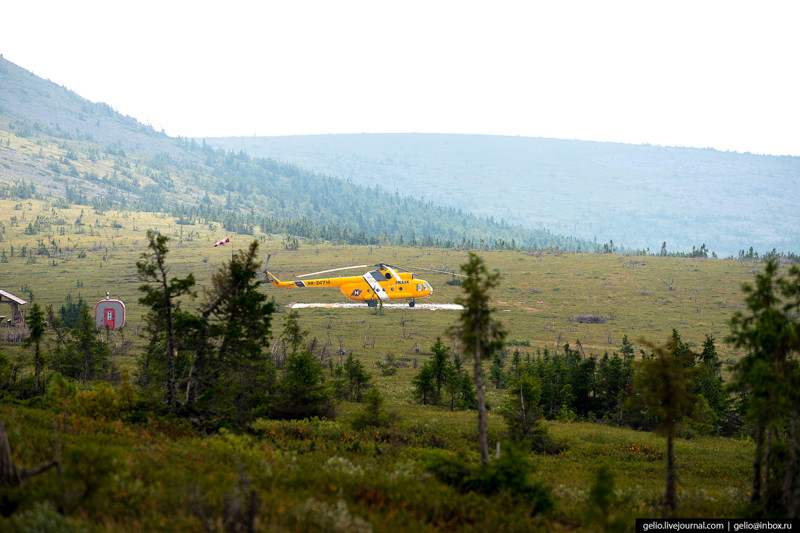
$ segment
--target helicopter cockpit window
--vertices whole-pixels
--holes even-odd
[[[387,279],[384,275],[380,270],[374,270],[376,271],[371,271],[370,273],[375,280],[380,282],[382,281],[386,281]]]
[[[422,291],[423,289],[423,285],[418,283],[417,285],[416,283],[416,290],[418,291]]]

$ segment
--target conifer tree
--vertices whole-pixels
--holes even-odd
[[[489,372],[490,380],[497,390],[498,389],[505,388],[507,377],[503,369],[504,365],[504,361],[499,353],[494,356]]]
[[[695,371],[691,366],[694,354],[683,348],[678,335],[674,334],[664,347],[650,345],[653,350],[653,357],[641,362],[641,371],[635,378],[635,386],[641,393],[634,401],[643,404],[651,416],[656,416],[659,422],[654,431],[665,436],[667,445],[665,483],[665,490],[662,502],[662,515],[666,516],[677,508],[677,504],[674,447],[674,440],[678,432],[679,426],[685,415],[691,413],[695,402],[693,375]]]
[[[88,307],[80,307],[79,319],[76,325],[70,332],[69,339],[63,351],[68,361],[67,367],[72,369],[72,373],[65,373],[65,375],[78,378],[84,383],[95,378],[106,362],[110,354],[108,345],[98,338],[96,325],[93,318],[90,314]]]
[[[39,394],[40,388],[40,377],[43,365],[40,348],[40,344],[46,329],[46,324],[44,318],[44,314],[38,303],[34,303],[28,315],[27,322],[29,332],[29,336],[24,343],[25,347],[34,346],[34,389],[36,394]]]
[[[207,354],[215,356],[198,365],[201,378],[212,391],[206,407],[218,415],[225,415],[241,426],[249,422],[258,409],[265,408],[274,379],[274,370],[266,349],[269,343],[272,315],[275,309],[274,302],[268,301],[264,293],[257,291],[260,264],[258,257],[259,242],[253,240],[246,250],[239,251],[212,276],[212,288],[206,294],[206,305],[201,314],[207,335],[214,340],[215,351],[209,350],[202,339],[194,339],[194,344],[200,348],[195,358]],[[176,316],[191,323],[193,319],[181,315]]]
[[[191,273],[185,279],[169,278],[169,268],[166,263],[168,237],[162,234],[155,234],[152,230],[148,230],[147,235],[149,252],[143,252],[140,260],[136,264],[140,280],[146,282],[138,288],[146,294],[140,298],[139,302],[151,308],[148,318],[151,328],[151,332],[154,337],[163,335],[164,339],[165,382],[164,399],[169,411],[175,413],[178,409],[177,377],[176,372],[177,345],[174,316],[179,308],[178,298],[185,294],[189,294],[196,281]]]
[[[512,439],[521,443],[525,443],[529,451],[532,446],[537,447],[545,441],[546,432],[541,426],[540,421],[542,417],[542,412],[540,404],[542,388],[541,384],[532,367],[526,365],[511,381],[508,395],[501,408],[501,414],[505,420]]]
[[[431,348],[433,355],[431,362],[431,368],[436,388],[436,396],[437,402],[441,397],[442,389],[445,383],[447,375],[447,369],[449,364],[450,352],[450,347],[444,344],[440,337],[437,336],[436,341]]]
[[[412,384],[414,388],[414,394],[418,401],[424,405],[435,404],[437,396],[436,393],[436,387],[432,364],[428,361],[421,366],[417,374],[412,380]]]
[[[477,402],[479,443],[481,462],[485,464],[489,462],[487,418],[482,360],[493,356],[502,350],[506,333],[503,327],[494,317],[494,309],[490,307],[489,291],[498,285],[499,273],[489,273],[482,259],[474,253],[470,251],[468,262],[460,266],[466,277],[462,284],[464,295],[455,300],[465,308],[460,314],[457,324],[449,330],[462,340],[464,356],[473,360],[473,376]]]
[[[348,399],[355,402],[361,402],[364,391],[368,388],[368,384],[371,378],[363,363],[355,358],[351,352],[348,356],[343,366],[344,374],[347,383]]]
[[[332,395],[325,385],[322,367],[314,359],[314,355],[307,350],[301,349],[306,333],[299,328],[297,312],[293,312],[288,315],[285,321],[284,337],[288,337],[289,341],[292,346],[292,352],[287,358],[283,376],[278,387],[279,396],[270,405],[271,415],[276,418],[293,419],[317,416],[332,418],[335,414],[331,400]]]
[[[463,391],[462,385],[464,377],[462,375],[462,366],[460,358],[457,354],[455,354],[452,363],[448,364],[446,368],[444,384],[444,388],[449,398],[449,407],[451,411],[455,411],[456,400],[461,392]],[[471,383],[468,379],[470,386],[470,393],[473,389]]]
[[[731,334],[726,340],[749,351],[735,367],[734,384],[743,394],[745,410],[756,425],[756,449],[753,465],[751,503],[768,513],[774,512],[782,503],[787,514],[796,518],[800,512],[800,476],[797,472],[798,440],[797,426],[799,397],[796,386],[800,378],[796,354],[800,351],[800,321],[795,317],[800,305],[800,269],[796,265],[789,270],[790,280],[778,276],[778,264],[773,260],[767,260],[763,272],[756,275],[755,285],[744,283],[742,289],[745,294],[746,310],[736,312],[731,320]],[[780,465],[774,451],[776,436],[788,434],[788,463]],[[779,491],[777,476],[783,473],[784,479]],[[780,493],[783,501],[777,502],[773,498]]]
[[[698,356],[698,362],[697,388],[696,392],[705,398],[713,414],[715,421],[719,425],[728,413],[730,402],[721,373],[722,365],[716,350],[713,335],[707,334],[703,346],[703,350]]]
[[[376,387],[371,387],[365,396],[364,408],[360,412],[356,414],[352,422],[354,429],[361,430],[372,427],[375,428],[387,427],[397,422],[398,414],[391,412],[386,412],[383,408],[385,401]]]
[[[624,362],[627,362],[634,359],[634,349],[633,345],[629,341],[627,335],[624,335],[622,341],[622,345],[620,349],[621,354]]]

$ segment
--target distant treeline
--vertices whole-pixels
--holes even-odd
[[[800,254],[793,252],[789,252],[779,251],[775,248],[760,254],[751,245],[748,250],[741,249],[736,255],[730,255],[727,259],[746,260],[761,260],[765,261],[774,260],[779,260],[791,263],[800,263]],[[692,252],[681,252],[668,250],[666,241],[664,241],[659,251],[657,252],[652,251],[648,248],[634,251],[633,255],[650,256],[692,258],[709,258],[717,259],[718,255],[715,252],[708,249],[704,242],[700,247],[692,246]],[[612,253],[630,254],[630,251],[615,246],[614,241],[610,241],[601,245],[595,245],[593,252],[607,254]]]
[[[535,377],[540,389],[536,408],[544,418],[566,421],[583,420],[593,422],[602,421],[613,424],[650,431],[659,423],[659,418],[648,415],[641,407],[632,405],[628,400],[642,392],[635,389],[636,360],[646,361],[653,357],[652,353],[642,350],[637,354],[634,346],[625,335],[618,351],[601,355],[586,354],[578,341],[574,349],[568,343],[552,352],[546,348],[525,356],[517,349],[511,354],[496,354],[488,372],[488,381],[493,388],[505,389],[525,376]],[[694,353],[674,329],[671,341],[677,354],[686,356],[687,364],[695,374],[693,393],[697,394],[699,409],[687,425],[686,431],[730,436],[742,428],[743,422],[742,405],[726,390],[722,376],[722,363],[717,352],[713,336],[707,335],[700,353]],[[462,390],[454,386],[448,397],[435,389],[434,383],[449,383],[449,370],[446,364],[436,364],[436,356],[423,366],[414,381],[416,396],[422,404],[437,403],[453,407],[453,392]],[[455,404],[464,408],[475,408],[462,401]]]

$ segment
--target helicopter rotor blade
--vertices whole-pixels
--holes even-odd
[[[380,263],[374,266],[387,267],[397,270],[401,270],[405,272],[412,272],[408,268],[390,264],[386,263]]]
[[[379,267],[388,267],[392,269],[405,271],[406,272],[410,272],[413,270],[422,270],[462,277],[468,277],[462,274],[459,274],[453,271],[421,267],[402,267],[386,263],[378,263],[376,264],[355,265],[353,266],[343,267],[331,269],[305,274],[296,276],[297,278],[301,278],[311,276],[352,269]]]
[[[360,268],[366,268],[377,265],[354,265],[356,266],[351,266],[332,269],[295,276],[299,278],[310,276],[322,274],[339,271]]]
[[[442,274],[446,274],[454,276],[465,277],[463,278],[469,277],[465,275],[457,273],[453,271],[440,269],[436,269],[423,267],[410,267],[411,269],[416,270],[421,270],[434,272]]]

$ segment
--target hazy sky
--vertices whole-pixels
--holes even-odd
[[[22,0],[5,3],[0,13],[0,54],[22,67],[174,136],[284,135],[326,133],[395,132],[477,133],[706,147],[745,152],[800,155],[800,1],[563,1],[382,1],[300,0],[264,1],[56,1]]]

